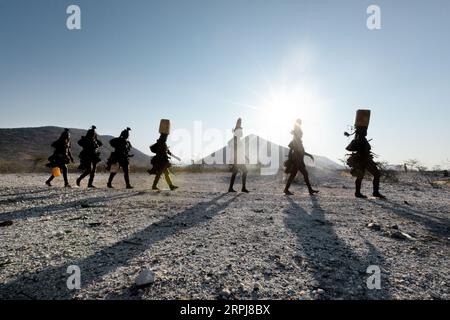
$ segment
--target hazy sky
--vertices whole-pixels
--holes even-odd
[[[427,165],[444,164],[450,157],[450,0],[418,1],[310,0],[236,0],[130,1],[0,0],[0,127],[15,127],[53,125],[83,128],[96,124],[100,133],[118,135],[125,126],[133,127],[131,142],[145,153],[156,137],[160,118],[170,118],[174,129],[194,130],[194,121],[202,121],[203,130],[215,129],[229,136],[237,118],[242,116],[245,133],[255,133],[287,146],[295,118],[302,118],[304,123],[304,142],[308,151],[336,160],[344,156],[347,139],[342,134],[353,122],[356,108],[370,108],[373,112],[369,132],[375,152],[383,159],[396,164],[410,158],[417,158]],[[81,7],[81,30],[68,30],[66,9],[71,3]],[[381,7],[381,30],[368,30],[366,9],[371,3]],[[222,146],[225,141],[205,143],[204,154]],[[182,155],[186,142],[174,148]]]

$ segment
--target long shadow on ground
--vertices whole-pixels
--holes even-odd
[[[84,205],[89,206],[96,203],[107,202],[124,198],[129,198],[135,196],[143,194],[139,192],[124,192],[117,194],[108,196],[104,195],[96,197],[92,197],[71,201],[66,202],[62,201],[58,204],[53,204],[44,206],[27,208],[8,212],[0,213],[1,220],[20,220],[30,218],[34,218],[41,217],[58,212],[62,212],[68,209]]]
[[[56,199],[61,196],[64,196],[69,194],[73,194],[73,190],[70,191],[72,192],[62,192],[59,190],[55,192],[49,193],[48,190],[51,190],[47,188],[47,194],[43,195],[33,196],[37,193],[35,192],[31,192],[27,194],[23,194],[21,195],[17,194],[9,195],[7,199],[4,199],[0,200],[0,205],[5,204],[13,204],[17,202],[21,202],[22,203],[27,202],[31,202],[35,201],[44,200]],[[54,188],[52,191],[55,190]]]
[[[446,218],[435,217],[427,214],[423,212],[401,204],[388,200],[380,202],[372,200],[368,200],[371,204],[376,205],[399,216],[409,220],[413,221],[422,225],[429,231],[444,241],[448,241],[449,236],[450,238],[450,221]]]
[[[298,254],[303,256],[312,273],[314,280],[310,287],[323,289],[326,293],[321,297],[325,299],[390,299],[388,276],[383,270],[386,266],[383,256],[379,253],[375,247],[366,241],[368,252],[366,256],[362,257],[358,256],[336,233],[331,222],[327,221],[323,210],[315,197],[311,197],[313,209],[310,214],[293,200],[288,197],[289,208],[285,210],[285,225],[296,235],[299,245],[303,248]],[[366,280],[370,275],[365,272],[370,265],[378,265],[382,271],[382,286],[380,290],[371,290],[367,288]]]
[[[69,275],[66,273],[68,265],[76,265],[80,267],[81,273],[81,287],[85,287],[118,268],[125,265],[134,258],[150,248],[154,244],[183,230],[191,228],[198,224],[207,221],[213,216],[219,213],[238,197],[233,196],[221,202],[218,201],[226,195],[223,194],[209,201],[199,203],[185,210],[164,218],[157,222],[152,224],[111,246],[104,248],[92,255],[77,261],[71,261],[61,266],[48,268],[33,274],[21,275],[11,282],[0,285],[0,299],[70,299],[77,293],[67,289],[66,282]]]

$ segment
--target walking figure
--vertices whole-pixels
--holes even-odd
[[[107,185],[108,188],[113,188],[112,183],[115,176],[118,172],[120,168],[122,168],[127,189],[133,189],[130,183],[129,172],[129,158],[134,156],[128,153],[132,150],[132,146],[128,139],[129,137],[129,132],[131,129],[127,127],[126,129],[122,131],[119,137],[110,140],[110,144],[114,149],[109,158],[107,162],[107,169],[110,173],[109,179]]]
[[[59,139],[52,143],[51,146],[55,149],[53,154],[48,158],[49,162],[46,166],[52,168],[52,174],[46,182],[45,182],[47,186],[52,186],[51,183],[55,176],[59,176],[62,170],[65,186],[65,187],[70,188],[71,186],[68,181],[68,170],[67,166],[70,162],[74,162],[71,152],[70,134],[69,129],[65,129],[63,133],[60,135]]]
[[[168,136],[170,133],[170,121],[166,119],[161,119],[160,126],[159,130],[160,136],[156,143],[149,147],[151,151],[156,154],[151,160],[152,168],[147,171],[150,175],[155,174],[155,178],[152,186],[152,190],[159,190],[157,185],[162,174],[164,174],[165,179],[171,191],[179,188],[176,186],[171,181],[169,168],[171,167],[170,158],[172,157],[180,161],[180,159],[171,153],[166,143]]]
[[[360,198],[368,198],[361,193],[361,186],[366,170],[373,175],[373,196],[379,198],[386,198],[379,192],[380,178],[381,174],[376,164],[373,159],[373,154],[371,151],[371,146],[366,138],[367,134],[367,131],[370,119],[370,110],[358,110],[357,112],[355,124],[355,137],[345,149],[352,152],[347,161],[348,166],[351,168],[351,174],[356,177],[355,186],[355,197]],[[351,136],[347,132],[345,136]]]
[[[238,172],[241,172],[242,180],[242,187],[241,191],[245,193],[249,193],[246,187],[246,183],[247,175],[248,171],[246,166],[245,147],[243,136],[242,120],[243,119],[239,118],[233,131],[233,138],[230,142],[229,147],[230,145],[231,157],[233,159],[232,172],[228,192],[236,192],[233,187]]]
[[[285,173],[290,174],[287,181],[284,191],[285,195],[293,195],[293,193],[289,191],[289,189],[299,170],[302,174],[305,182],[308,188],[309,193],[312,195],[320,191],[313,189],[310,183],[309,177],[304,160],[305,155],[309,157],[314,161],[314,157],[310,154],[305,151],[302,140],[303,134],[301,127],[301,120],[297,119],[294,126],[294,130],[290,132],[293,136],[293,140],[289,143],[289,152],[287,161],[285,163]]]
[[[104,144],[97,138],[96,127],[92,126],[87,132],[85,136],[82,136],[78,143],[82,148],[82,150],[79,155],[80,160],[80,164],[79,169],[84,171],[81,175],[76,181],[77,186],[80,186],[81,182],[86,176],[90,175],[88,184],[88,188],[95,188],[93,183],[95,176],[97,164],[101,161],[99,148]]]

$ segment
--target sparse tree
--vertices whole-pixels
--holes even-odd
[[[423,165],[419,165],[415,167],[417,168],[417,170],[421,173],[423,173],[427,171],[429,169],[425,166]]]
[[[406,161],[405,160],[405,165],[410,169],[414,169],[418,170],[418,167],[421,166],[421,162],[420,164],[419,160],[415,159],[410,159]]]
[[[382,176],[382,179],[387,182],[395,183],[399,182],[397,171],[389,168],[393,166],[391,166],[388,161],[379,161],[377,162],[376,162],[378,166]]]
[[[435,165],[432,167],[432,171],[437,172],[442,170],[441,166],[439,165]]]

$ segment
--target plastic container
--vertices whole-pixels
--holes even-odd
[[[52,170],[52,175],[55,177],[59,177],[61,175],[61,171],[59,167],[53,167]]]
[[[357,110],[355,122],[355,127],[367,127],[369,126],[371,111],[369,110],[363,109],[359,109],[361,110]]]
[[[159,129],[159,133],[162,134],[170,134],[170,120],[166,119],[161,119]]]

